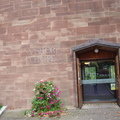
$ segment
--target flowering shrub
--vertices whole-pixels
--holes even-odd
[[[30,110],[26,110],[25,113],[25,115],[30,116],[41,116],[39,117],[44,116],[55,116],[60,115],[63,111],[64,110],[63,105],[61,102],[60,97],[61,91],[59,91],[57,87],[53,85],[52,81],[43,81],[41,80],[38,84],[38,81],[35,85],[35,89],[34,90],[35,94],[35,98],[32,99],[32,108]]]

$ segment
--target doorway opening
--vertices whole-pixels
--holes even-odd
[[[82,108],[83,103],[96,103],[116,102],[120,107],[120,43],[115,43],[106,41],[99,39],[94,39],[92,40],[91,40],[86,43],[78,45],[72,48],[73,52],[74,60],[75,76],[76,84],[77,98],[78,107],[81,108]]]
[[[83,102],[91,102],[108,101],[116,101],[116,87],[115,70],[115,61],[113,60],[96,60],[92,61],[82,61],[81,64],[81,70],[82,84],[83,98]]]

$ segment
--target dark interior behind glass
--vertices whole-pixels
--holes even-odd
[[[82,76],[83,92],[83,97],[84,101],[115,101],[116,99],[116,85],[115,72],[115,68],[114,61],[112,60],[106,61],[108,60],[99,60],[95,61],[83,61],[82,64]]]

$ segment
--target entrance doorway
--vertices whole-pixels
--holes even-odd
[[[120,107],[120,43],[116,43],[104,41],[100,39],[95,39],[91,40],[86,43],[78,45],[72,48],[73,52],[74,59],[74,63],[76,82],[77,99],[78,107],[81,108],[82,108],[83,103],[91,103],[96,102],[100,103],[109,102],[116,102]]]
[[[113,60],[97,60],[93,61],[82,61],[81,64],[81,71],[82,83],[83,99],[84,102],[93,102],[110,101],[116,101],[116,87],[115,70],[115,61]]]

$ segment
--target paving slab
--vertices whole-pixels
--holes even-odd
[[[15,110],[6,110],[2,116],[1,115],[0,120],[120,120],[120,107],[116,106],[118,105],[116,104],[106,103],[108,104],[87,104],[83,105],[82,109],[74,109],[68,110],[66,111],[66,115],[61,116],[56,118],[47,118],[43,117],[45,118],[33,117],[25,117],[24,115],[24,111],[23,109]]]

